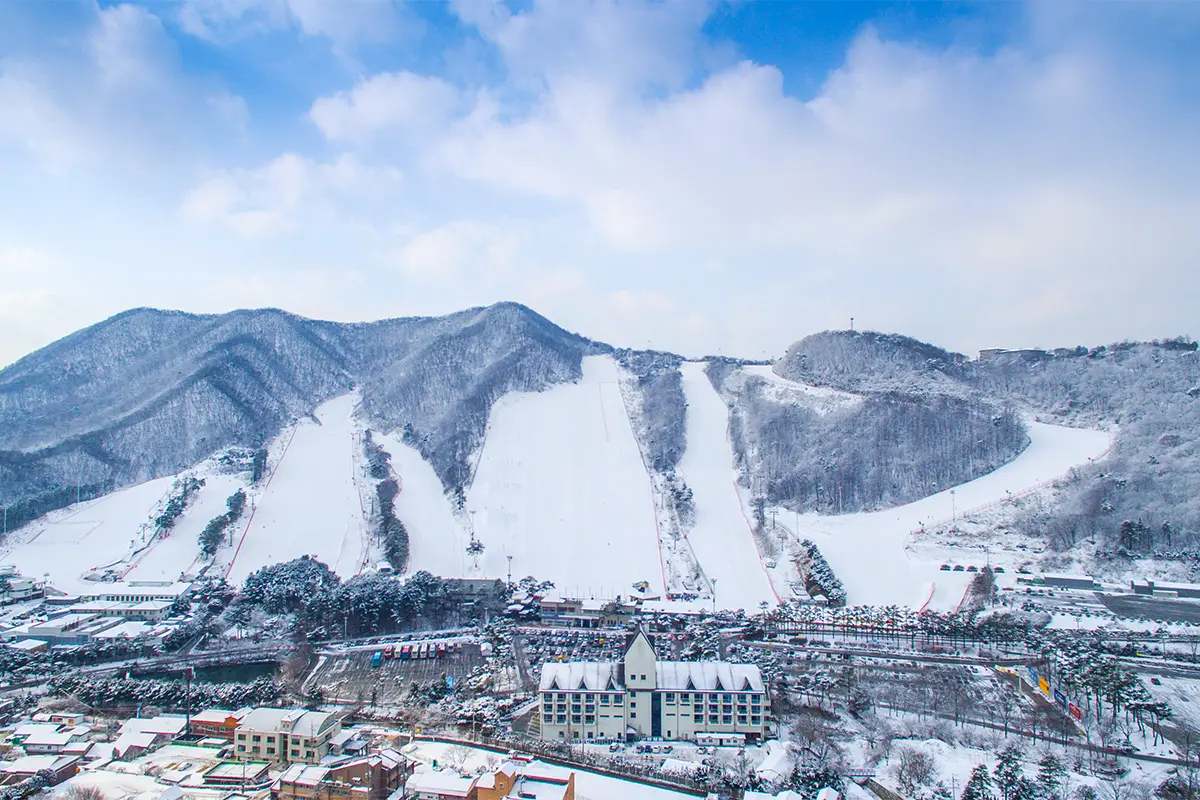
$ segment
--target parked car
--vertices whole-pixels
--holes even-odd
[[[395,649],[394,645],[390,644],[384,648],[383,653],[384,658],[389,659],[394,658],[395,653]]]

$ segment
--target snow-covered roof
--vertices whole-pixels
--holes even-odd
[[[624,691],[618,662],[569,662],[545,664],[542,669],[539,687],[539,691]]]
[[[301,709],[256,708],[247,713],[241,721],[241,727],[252,731],[281,731],[308,737],[315,736],[334,719],[333,715],[326,712],[308,711]]]
[[[760,670],[756,665],[724,662],[693,662],[659,661],[656,665],[656,686],[658,690],[679,691],[764,692],[764,685]],[[625,691],[619,662],[569,662],[565,663],[550,663],[543,666],[538,691]]]
[[[23,756],[11,762],[0,762],[0,773],[11,774],[34,774],[39,771],[45,769],[55,770],[72,761],[78,761],[78,756],[43,755]]]
[[[19,738],[56,733],[62,729],[62,725],[57,723],[41,722],[19,724],[12,733],[12,738]]]
[[[241,709],[237,711],[233,711],[222,709],[206,709],[191,716],[193,723],[197,722],[207,724],[224,724],[230,717],[240,719],[248,713],[250,709]]]
[[[328,775],[329,769],[325,767],[302,764],[292,764],[280,775],[280,780],[283,782],[315,787]]]
[[[113,744],[114,752],[117,756],[123,756],[133,748],[138,748],[143,750],[147,750],[153,747],[157,739],[158,734],[147,732],[128,732],[121,734]]]
[[[26,639],[24,640],[15,642],[8,644],[8,647],[18,650],[27,651],[39,650],[48,647],[48,643],[44,640],[32,639]]]
[[[726,662],[695,662],[661,661],[656,663],[656,687],[661,690],[676,691],[712,691],[735,692],[746,691],[761,692],[765,690],[759,668],[751,664],[737,664]]]
[[[475,779],[463,777],[454,772],[447,770],[414,773],[405,783],[405,790],[409,793],[423,792],[440,794],[444,796],[466,798],[475,784]]]
[[[509,798],[521,798],[527,800],[563,800],[567,797],[568,785],[560,782],[549,782],[525,776],[518,778],[507,796]]]
[[[141,733],[176,736],[183,732],[187,725],[187,718],[182,715],[172,715],[165,714],[150,718],[134,718],[124,721],[120,726],[121,735]]]

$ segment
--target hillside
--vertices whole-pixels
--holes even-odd
[[[502,304],[437,318],[396,319],[364,324],[342,324],[306,319],[277,310],[239,311],[213,317],[137,308],[69,336],[0,371],[0,501],[8,510],[10,527],[82,498],[97,497],[122,486],[176,473],[232,445],[260,448],[292,420],[312,414],[320,404],[359,385],[364,408],[382,427],[401,430],[434,468],[447,491],[461,493],[471,455],[481,440],[491,405],[507,391],[538,391],[579,377],[583,355],[608,349],[560,329],[522,305]]]
[[[503,577],[509,568],[585,593],[622,591],[645,580],[655,588],[745,608],[794,592],[797,549],[804,538],[818,541],[854,593],[870,585],[851,560],[862,519],[910,556],[908,526],[957,490],[989,506],[1029,487],[1046,501],[1017,503],[971,523],[958,536],[988,536],[993,527],[1043,539],[1069,559],[1161,559],[1146,567],[1178,577],[1191,568],[1200,528],[1200,457],[1193,434],[1200,424],[1200,361],[1194,344],[1183,340],[1052,351],[989,351],[976,360],[892,333],[825,332],[801,339],[773,366],[723,359],[689,362],[672,353],[619,350],[566,331],[521,305],[508,303],[441,316],[340,325],[267,309],[206,316],[137,308],[72,335],[0,371],[0,496],[12,535],[2,544],[4,558],[69,586],[100,575],[164,578],[213,568],[236,579],[268,563],[314,553],[345,577],[388,560],[396,570]],[[199,553],[198,532],[217,521],[235,490],[246,492],[246,509],[207,556]],[[943,549],[927,542],[909,580],[893,594],[911,603]],[[207,482],[183,501],[177,527],[156,531],[153,520],[189,480]],[[86,558],[60,565],[52,553],[60,541],[87,545]],[[955,590],[942,588],[932,601],[950,603]],[[473,535],[482,550],[468,555]]]

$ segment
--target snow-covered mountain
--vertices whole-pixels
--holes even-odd
[[[217,316],[135,309],[64,338],[0,371],[0,502],[8,508],[10,527],[80,498],[96,497],[121,486],[174,474],[229,446],[261,447],[293,419],[312,414],[320,403],[359,387],[365,412],[384,430],[400,428],[432,465],[448,490],[459,490],[469,470],[469,458],[481,440],[491,405],[507,391],[538,391],[580,377],[582,356],[610,349],[565,331],[521,305],[503,304],[437,318],[394,319],[364,324],[341,324],[307,319],[276,310],[239,311]]]
[[[912,532],[956,515],[955,495],[982,508],[1034,490],[1050,501],[1012,508],[988,518],[1070,553],[1085,535],[1125,558],[1196,547],[1200,487],[1200,355],[1188,340],[1051,351],[988,351],[976,360],[892,333],[827,332],[804,338],[774,365],[715,358],[691,362],[671,353],[620,350],[569,332],[521,305],[506,303],[440,317],[345,324],[306,319],[273,309],[205,316],[139,308],[75,333],[0,371],[0,495],[9,531],[36,520],[1,543],[2,557],[65,584],[102,575],[141,578],[216,569],[234,580],[271,561],[312,552],[346,575],[389,560],[395,567],[461,575],[537,574],[572,591],[609,595],[635,584],[745,607],[779,601],[803,584],[808,539],[827,551],[835,572],[854,568],[856,553],[868,548],[881,565],[906,559],[905,578],[893,586],[846,574],[846,588],[886,602],[956,604],[963,594],[956,577],[935,574],[946,555],[935,548],[913,561]],[[214,556],[192,543],[237,490],[248,493],[247,511],[229,526]],[[177,504],[185,509],[174,534],[153,522],[189,481],[207,482]],[[89,555],[63,566],[56,553],[66,543]]]

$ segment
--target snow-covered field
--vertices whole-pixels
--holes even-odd
[[[346,395],[324,403],[315,411],[317,422],[302,419],[292,431],[285,431],[280,439],[286,444],[261,495],[251,500],[253,517],[247,528],[235,532],[235,555],[226,579],[238,585],[247,575],[265,565],[287,561],[311,553],[344,578],[358,573],[369,560],[367,523],[364,518],[364,507],[355,478],[361,446],[360,432],[353,417],[357,397]]]
[[[555,582],[560,592],[602,596],[628,592],[634,582],[646,581],[659,591],[664,590],[652,490],[618,387],[618,367],[609,356],[584,358],[582,381],[543,392],[508,394],[494,405],[476,474],[468,493],[467,508],[484,551],[479,563],[481,575],[505,577],[511,555],[513,578],[528,575]]]
[[[205,485],[167,536],[161,537],[144,553],[135,558],[133,568],[125,575],[128,581],[178,581],[182,572],[193,576],[201,565],[198,535],[211,520],[227,511],[226,500],[240,488],[246,488],[241,476],[221,475],[205,476]],[[234,526],[240,532],[240,526]]]
[[[832,388],[817,386],[789,380],[776,374],[771,365],[749,365],[742,368],[746,374],[762,378],[767,381],[769,396],[778,401],[804,406],[820,415],[824,415],[837,411],[853,409],[863,404],[863,396]]]
[[[407,572],[412,573],[422,570],[444,577],[460,577],[467,575],[469,537],[456,515],[451,502],[444,493],[442,485],[432,467],[419,452],[401,440],[399,435],[375,435],[374,439],[391,455],[390,463],[401,483],[401,490],[396,499],[396,514],[409,534],[410,554]]]
[[[144,542],[138,535],[148,521],[157,503],[169,493],[175,478],[165,477],[115,492],[99,499],[78,504],[52,513],[17,532],[6,541],[0,555],[0,561],[16,565],[21,574],[36,579],[48,578],[49,583],[64,592],[73,594],[96,588],[96,583],[83,580],[82,576],[93,568],[110,565],[126,557]],[[187,564],[177,564],[181,571]]]
[[[769,582],[736,488],[733,455],[728,436],[728,409],[707,378],[702,363],[689,362],[682,365],[683,386],[687,402],[686,429],[687,447],[679,469],[694,495],[696,522],[687,538],[706,576],[716,580],[716,600],[721,607],[755,611],[763,600],[774,605],[778,600]]]
[[[777,509],[780,526],[796,527],[801,537],[812,538],[845,586],[849,603],[920,607],[929,599],[930,608],[953,608],[959,604],[971,574],[939,572],[940,560],[924,560],[907,549],[908,537],[913,530],[951,519],[951,515],[1005,500],[1009,496],[1025,492],[1066,474],[1070,469],[1102,456],[1110,446],[1110,434],[1102,431],[1055,426],[1029,420],[1030,445],[1017,458],[985,476],[915,502],[883,511],[835,516],[798,515],[784,509]]]

